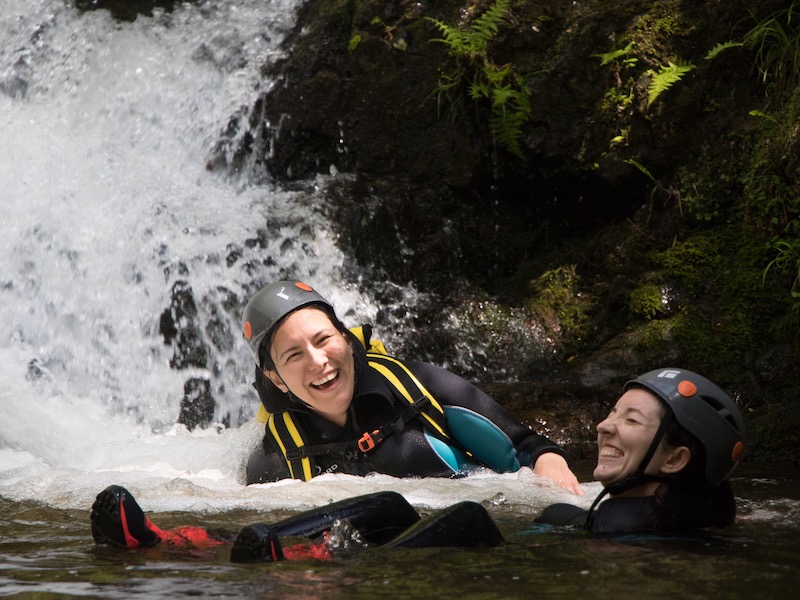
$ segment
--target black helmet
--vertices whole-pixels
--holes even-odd
[[[738,408],[728,395],[708,379],[688,370],[673,368],[663,368],[648,372],[626,383],[623,389],[642,388],[654,394],[669,406],[676,421],[703,444],[706,452],[706,481],[711,487],[716,487],[729,476],[743,454],[746,435],[744,421]]]
[[[252,297],[245,307],[243,315],[243,333],[249,349],[259,365],[259,347],[266,336],[281,319],[291,312],[301,307],[312,304],[323,304],[333,310],[333,306],[310,286],[304,283],[295,281],[278,281],[263,288]]]

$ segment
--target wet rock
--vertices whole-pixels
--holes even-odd
[[[185,2],[193,2],[193,0],[74,0],[74,4],[79,10],[88,11],[103,9],[108,10],[115,19],[126,21],[133,21],[140,15],[151,16],[155,8],[171,12],[176,4],[181,4]]]
[[[536,432],[545,435],[565,448],[572,459],[596,459],[596,425],[604,417],[619,395],[621,388],[614,385],[599,385],[587,386],[576,384],[557,384],[527,381],[511,383],[497,383],[480,386],[503,406]]]
[[[207,369],[208,350],[203,339],[201,325],[198,319],[198,313],[191,287],[186,281],[180,280],[173,283],[170,306],[161,313],[159,329],[165,344],[173,346],[173,355],[170,361],[170,367],[176,370],[197,369]],[[215,403],[210,383],[207,378],[192,376],[184,382],[184,396],[180,405],[180,411],[177,422],[185,425],[191,430],[197,427],[207,427],[212,421],[215,409]],[[216,319],[210,327],[215,339],[221,339],[218,334],[219,324]]]
[[[39,360],[35,358],[29,361],[26,376],[26,380],[31,381],[37,381],[45,377],[46,373],[43,369]]]
[[[25,98],[29,87],[32,70],[24,58],[19,58],[15,64],[4,74],[0,77],[0,92],[12,98]]]
[[[190,431],[198,427],[205,428],[213,422],[215,406],[210,383],[206,378],[193,377],[186,380],[184,384],[184,395],[180,404],[180,411],[177,422],[186,426]]]
[[[770,384],[779,383],[788,384],[792,382],[785,381],[786,374],[791,373],[798,362],[791,344],[782,344],[766,350],[757,360],[755,372],[758,378],[759,384]]]
[[[463,187],[469,184],[480,161],[480,141],[470,120],[462,120],[456,128],[441,114],[435,93],[444,52],[440,45],[431,43],[435,29],[421,17],[425,9],[442,18],[441,9],[405,1],[381,2],[317,1],[306,2],[299,11],[297,25],[284,44],[290,51],[289,59],[266,67],[266,76],[276,82],[246,114],[238,115],[228,128],[212,162],[216,167],[223,163],[234,171],[260,171],[282,180],[306,179],[318,173],[328,174],[332,166],[340,172],[370,173],[377,176],[400,172],[415,180],[436,180],[442,184]]]
[[[165,344],[174,346],[173,356],[170,362],[170,366],[178,370],[192,367],[199,368],[207,368],[207,350],[203,342],[200,325],[197,321],[197,310],[191,287],[186,281],[176,281],[172,288],[170,306],[161,313],[159,328]]]

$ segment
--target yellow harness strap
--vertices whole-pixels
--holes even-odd
[[[365,332],[365,327],[370,328],[369,335],[371,335],[371,327],[362,325],[357,327],[350,328],[350,332],[357,338],[368,353],[375,353],[384,355],[388,355],[388,354],[381,340],[373,339],[367,337],[367,332]]]
[[[420,391],[417,400],[427,396],[434,410],[421,413],[428,423],[436,429],[442,436],[447,437],[444,424],[444,412],[441,406],[424,386],[402,362],[388,355],[367,352],[368,364],[386,378],[392,386],[400,392],[409,405],[413,405],[416,399],[408,392],[407,384]],[[406,383],[401,382],[400,377],[407,378]]]
[[[296,426],[288,411],[282,413],[269,415],[268,426],[272,435],[276,439],[289,468],[290,472],[292,478],[308,481],[313,477],[311,463],[309,457],[305,456],[298,459],[291,459],[288,455],[287,443],[291,443],[295,449],[302,447],[304,443],[302,436]]]
[[[441,406],[416,377],[402,362],[388,355],[382,341],[370,339],[371,329],[368,325],[349,329],[367,350],[368,365],[384,377],[393,389],[397,390],[408,406],[414,406],[420,399],[427,398],[430,402],[430,408],[418,412],[442,437],[447,438],[444,412]],[[313,477],[313,470],[311,458],[298,451],[305,445],[302,434],[288,411],[270,414],[261,403],[256,417],[259,423],[266,423],[271,434],[277,442],[291,473],[292,478],[307,481]]]

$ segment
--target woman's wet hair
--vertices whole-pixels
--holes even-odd
[[[736,510],[734,497],[728,481],[724,481],[715,488],[711,488],[706,482],[706,452],[703,443],[681,426],[671,414],[671,410],[663,401],[659,400],[662,410],[662,419],[670,417],[661,442],[671,448],[686,446],[692,455],[687,466],[668,480],[656,493],[657,529],[664,531],[680,531],[711,526],[724,527],[733,523]]]
[[[688,448],[691,456],[688,465],[671,479],[671,485],[683,487],[689,486],[691,487],[704,485],[706,466],[706,453],[703,443],[689,432],[674,418],[668,405],[662,400],[658,399],[661,410],[661,419],[669,417],[669,421],[663,433],[662,441],[669,449],[684,446]]]
[[[302,309],[307,308],[314,308],[324,313],[338,331],[345,333],[349,330],[340,320],[336,315],[333,308],[327,304],[319,303],[315,303],[302,306],[284,315],[271,329],[266,335],[260,344],[258,352],[259,365],[262,370],[276,371],[276,367],[270,355],[271,345],[275,334],[289,316]]]

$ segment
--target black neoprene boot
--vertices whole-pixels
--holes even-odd
[[[97,544],[108,544],[119,547],[126,548],[147,547],[154,546],[160,542],[160,538],[154,530],[150,528],[151,524],[130,492],[121,486],[111,485],[98,494],[92,507],[90,516],[92,536]]]
[[[235,537],[231,551],[230,558],[231,562],[272,562],[283,560],[284,556],[281,544],[273,528],[265,524],[252,524],[242,528]]]

